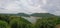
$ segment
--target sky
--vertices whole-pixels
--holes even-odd
[[[50,14],[60,15],[60,0],[0,0],[0,13],[29,13],[27,14],[34,13],[52,13]]]

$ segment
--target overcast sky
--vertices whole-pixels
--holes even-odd
[[[60,15],[60,0],[0,0],[0,13],[21,13],[19,12],[23,13],[21,12],[28,13],[50,13],[58,15]]]

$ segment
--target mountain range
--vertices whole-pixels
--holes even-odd
[[[8,15],[19,16],[30,17],[30,16],[39,17],[48,17],[55,16],[55,15],[48,13],[35,13],[29,14],[23,13],[19,13],[17,14],[0,14],[3,15]]]

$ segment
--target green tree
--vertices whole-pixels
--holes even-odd
[[[48,18],[38,19],[35,26],[37,28],[53,28],[58,24],[60,24],[60,19],[57,17],[50,17]]]
[[[7,28],[8,27],[8,23],[4,21],[1,21],[0,19],[0,28]]]
[[[21,18],[16,18],[15,20],[15,18],[10,21],[10,24],[11,28],[26,28],[27,26],[27,24],[31,24],[31,23],[23,18],[19,17]]]
[[[0,20],[5,21],[8,23],[9,23],[10,19],[9,21],[9,16],[7,15],[0,15]]]

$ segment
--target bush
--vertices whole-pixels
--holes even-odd
[[[28,24],[27,23],[26,28],[34,28],[33,24]]]
[[[10,24],[11,28],[32,28],[32,24],[26,23],[22,21],[21,21],[18,19],[15,19],[11,20]]]
[[[23,22],[15,19],[13,20],[11,20],[10,24],[11,28],[25,28],[26,26],[27,25]]]
[[[37,28],[53,28],[58,24],[60,24],[60,19],[57,17],[52,17],[48,18],[38,19],[35,26]]]
[[[8,23],[9,23],[10,19],[9,21],[9,16],[7,15],[0,15],[0,20],[5,21]]]
[[[4,21],[1,21],[0,19],[0,28],[7,28],[8,27],[8,23]]]

